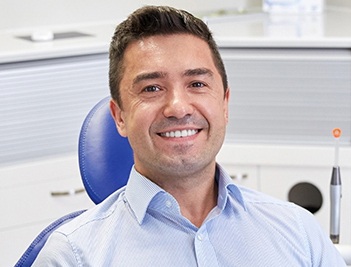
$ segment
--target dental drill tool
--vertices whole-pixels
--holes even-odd
[[[335,160],[332,172],[330,187],[330,238],[334,244],[339,244],[340,228],[340,211],[342,192],[341,193],[342,188],[341,183],[340,169],[338,161],[339,157],[339,139],[341,135],[341,129],[335,128],[333,131],[333,135],[335,139]]]

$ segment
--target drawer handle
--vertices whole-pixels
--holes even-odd
[[[239,181],[244,180],[248,178],[248,174],[240,174],[238,175],[230,175],[230,177],[234,180],[235,180]]]
[[[76,195],[82,193],[86,192],[85,191],[84,187],[79,189],[73,189],[66,191],[51,191],[51,196],[55,197],[64,196],[69,196]]]

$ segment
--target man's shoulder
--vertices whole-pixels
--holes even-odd
[[[254,204],[258,204],[267,205],[271,204],[272,205],[277,205],[282,206],[288,208],[296,208],[296,206],[294,203],[280,199],[277,198],[267,194],[247,187],[242,186],[238,186],[244,198],[245,203]]]
[[[118,208],[123,201],[123,197],[125,190],[124,188],[118,190],[112,194],[110,196],[100,203],[87,210],[72,220],[61,226],[55,231],[68,236],[78,231],[83,230],[88,230],[88,228],[96,229],[103,225],[104,221],[109,219],[115,212],[118,212]]]
[[[292,227],[299,229],[300,233],[303,233],[307,235],[306,231],[306,227],[315,226],[319,225],[316,220],[313,214],[304,208],[294,203],[279,199],[276,198],[261,192],[256,191],[249,188],[243,187],[241,186],[239,187],[243,197],[247,214],[250,217],[256,218],[261,218],[263,223],[265,222],[272,226],[279,228],[283,226],[283,228],[287,226]]]
[[[258,191],[245,187],[239,186],[245,205],[247,211],[254,214],[261,213],[262,215],[281,220],[301,221],[301,216],[305,217],[305,216],[309,217],[311,215],[310,212],[294,203],[271,196],[262,192]]]

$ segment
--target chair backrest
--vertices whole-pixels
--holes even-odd
[[[115,123],[110,113],[109,104],[110,97],[107,97],[102,100],[90,111],[85,120],[81,129],[79,140],[79,165],[82,179],[86,190],[89,196],[96,204],[99,203],[112,193],[126,184],[128,179],[131,168],[134,162],[133,157],[133,153],[127,138],[120,136],[116,128]]]
[[[115,191],[126,184],[129,177],[129,173],[134,162],[132,150],[127,139],[120,136],[117,130],[109,109],[109,102],[110,98],[106,97],[94,106],[84,120],[79,137],[79,166],[84,186],[89,196],[96,204],[101,202],[108,196]],[[15,267],[27,267],[31,266],[38,254],[53,231],[60,226],[76,217],[86,210],[81,210],[67,215],[55,221],[41,232],[30,245],[16,264]]]
[[[38,254],[46,242],[48,238],[55,229],[76,217],[84,212],[86,210],[82,210],[80,211],[73,212],[62,217],[53,222],[43,230],[41,232],[33,241],[15,265],[15,267],[31,267]]]

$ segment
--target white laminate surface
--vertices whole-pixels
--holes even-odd
[[[307,48],[351,48],[351,10],[336,8],[327,8],[324,13],[313,15],[272,15],[259,11],[253,11],[241,14],[229,14],[218,16],[202,16],[212,31],[217,42],[220,47],[249,47],[263,48],[267,47],[276,48],[280,47]],[[58,26],[48,28],[44,26],[37,28],[9,30],[0,32],[0,63],[14,62],[67,56],[89,54],[107,52],[115,27],[120,20],[90,24],[85,24]],[[39,42],[34,42],[18,38],[18,36],[29,35],[38,30],[47,30],[57,33],[76,31],[92,36]]]
[[[297,15],[291,14],[271,14],[260,12],[245,13],[241,15],[211,16],[205,18],[213,33],[219,47],[272,48],[351,48],[351,10],[330,7],[320,14],[301,14]]]
[[[93,24],[75,25],[60,27],[59,26],[48,28],[43,27],[39,29],[35,28],[27,29],[22,29],[0,32],[0,64],[5,63],[52,58],[100,53],[108,52],[110,41],[117,23],[109,22],[105,22],[98,24]],[[79,32],[90,36],[77,37],[62,39],[35,42],[18,38],[20,36],[29,36],[35,32],[48,30],[54,33],[75,32]]]

